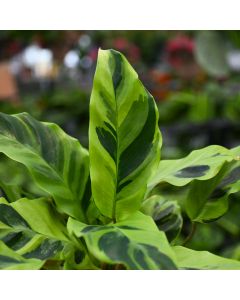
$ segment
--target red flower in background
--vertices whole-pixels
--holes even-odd
[[[202,73],[200,68],[195,59],[194,50],[195,44],[193,39],[185,35],[179,35],[171,39],[167,42],[166,49],[166,54],[168,62],[174,71],[177,76],[178,77],[184,80],[191,81],[201,79],[202,81]]]
[[[169,40],[166,46],[166,50],[169,63],[174,67],[178,67],[189,62],[193,60],[194,42],[192,39],[187,36],[182,35],[180,36],[174,37],[173,39]]]
[[[98,60],[97,59],[98,53],[98,49],[99,48],[95,47],[93,48],[89,51],[88,56],[94,61]]]
[[[127,49],[129,46],[129,41],[127,39],[123,38],[116,38],[113,42],[114,47],[116,47],[119,51],[123,51]]]
[[[127,56],[131,63],[135,63],[139,61],[140,57],[140,49],[134,44],[128,40],[124,38],[120,37],[113,40],[112,45],[113,48],[119,51],[124,53]]]

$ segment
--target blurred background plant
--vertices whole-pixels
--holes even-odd
[[[240,31],[234,31],[0,31],[0,111],[6,113],[28,112],[39,120],[57,123],[69,134],[78,138],[84,146],[88,148],[89,101],[97,56],[98,48],[113,48],[122,52],[134,67],[145,85],[157,100],[160,118],[159,123],[163,136],[162,159],[182,157],[191,151],[212,144],[222,145],[226,147],[233,147],[240,144]],[[186,245],[199,250],[207,250],[240,260],[240,226],[238,214],[240,210],[240,197],[236,195],[232,198],[229,212],[221,219],[208,226],[199,224],[194,235]],[[24,197],[31,188],[31,180],[26,180],[26,171],[19,166],[12,166],[3,155],[0,159],[0,177],[7,184],[11,178],[14,189],[10,188],[10,193],[18,192],[17,186],[21,185],[26,189],[21,192]],[[191,229],[181,204],[182,198],[177,191],[165,186],[159,188],[159,193],[173,201],[177,201],[182,209],[185,224],[177,241],[183,241]]]

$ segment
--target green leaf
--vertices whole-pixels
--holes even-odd
[[[70,218],[68,225],[69,232],[79,237],[83,237],[85,239],[89,252],[101,262],[112,264],[121,264],[130,269],[176,269],[175,258],[169,245],[164,233],[159,231],[151,218],[138,212],[133,215],[129,219],[115,224],[103,225],[93,225],[89,226]]]
[[[223,166],[225,162],[230,162],[236,159],[236,153],[221,146],[217,146],[213,145],[197,150],[192,151],[189,155],[184,158],[175,160],[162,160],[160,163],[156,173],[152,177],[148,185],[149,190],[153,189],[156,185],[161,183],[166,182],[176,186],[183,186],[189,183],[194,180],[208,180],[216,176]]]
[[[227,63],[227,52],[226,43],[217,32],[211,31],[203,31],[198,33],[196,40],[196,46],[195,50],[196,58],[201,67],[210,75],[216,77],[225,77],[229,75],[229,67]]]
[[[4,196],[8,199],[8,201],[12,202],[21,198],[22,188],[26,179],[25,172],[23,175],[23,169],[24,168],[19,168],[20,165],[22,167],[22,165],[17,163],[14,161],[9,159],[5,156],[4,155],[0,155],[0,196],[1,194]]]
[[[225,258],[218,256],[206,251],[195,251],[184,247],[178,246],[174,246],[173,249],[177,257],[177,260],[179,268],[186,269],[218,270],[240,270],[240,261],[238,261],[231,259]]]
[[[37,259],[25,259],[15,252],[7,247],[1,240],[0,243],[0,270],[37,270],[41,268],[45,262]]]
[[[67,236],[66,229],[62,223],[61,219],[53,210],[50,202],[45,199],[37,199],[33,200],[25,199],[21,199],[10,204],[6,200],[2,198],[0,200],[0,240],[8,247],[26,259],[37,259],[45,261],[50,258],[53,258],[60,254],[66,244],[72,242]]]
[[[237,159],[236,153],[237,155],[240,149],[238,147],[231,150],[232,155],[235,155],[235,159],[230,163],[225,163],[219,173],[215,177],[205,181],[196,180],[191,183],[188,195],[186,199],[185,204],[186,211],[188,215],[193,221],[200,222],[205,222],[214,221],[222,216],[227,212],[228,208],[228,199],[230,195],[239,191],[240,185],[240,163]]]
[[[138,76],[122,54],[113,50],[100,50],[98,60],[91,98],[90,105],[90,128],[89,135],[90,143],[89,147],[90,159],[90,170],[92,185],[92,191],[94,200],[98,208],[103,215],[113,220],[122,220],[128,217],[132,213],[138,210],[145,193],[149,177],[154,171],[159,162],[161,142],[161,137],[158,125],[158,111],[153,98],[144,87],[138,78]]]
[[[182,221],[181,210],[177,202],[168,200],[163,196],[155,195],[150,197],[144,201],[141,207],[141,211],[147,215],[151,216],[160,230],[165,232],[169,240],[175,239],[178,235],[182,227],[183,219]]]
[[[99,269],[92,261],[89,256],[87,252],[82,248],[76,247],[76,245],[70,244],[69,244],[64,248],[62,256],[64,259],[64,264],[63,269],[68,270],[95,270]]]
[[[36,185],[32,177],[24,165],[12,160],[4,155],[0,155],[0,188],[4,197],[9,201],[7,202],[13,202],[21,198],[27,197],[33,199],[43,197],[48,197],[49,195]]]
[[[85,187],[89,176],[88,163],[88,153],[80,144],[77,140],[66,135],[57,125],[49,123],[43,123],[34,119],[26,113],[9,116],[0,112],[0,151],[10,158],[26,166],[32,175],[36,183],[45,191],[53,197],[60,211],[85,221],[84,213],[88,204],[88,200],[85,196]]]
[[[187,213],[191,220],[198,222],[205,222],[218,219],[220,217],[225,214],[228,209],[228,193],[221,190],[217,188],[218,185],[224,177],[226,173],[230,166],[226,164],[215,177],[205,181],[198,181],[196,180],[191,183],[188,195],[185,202],[185,208]]]

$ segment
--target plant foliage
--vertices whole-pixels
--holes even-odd
[[[182,209],[184,209],[192,222],[209,222],[221,217],[228,209],[228,196],[239,191],[239,148],[229,149],[218,146],[210,146],[193,152],[183,159],[160,161],[161,135],[158,125],[158,111],[153,97],[143,86],[136,73],[123,55],[113,50],[99,50],[98,60],[90,103],[89,154],[78,141],[64,133],[57,125],[38,121],[25,113],[12,115],[0,114],[0,151],[4,156],[0,176],[0,187],[3,196],[0,200],[0,269],[206,269],[240,269],[240,261],[220,257],[207,252],[195,251],[176,244],[176,239],[183,225]],[[184,198],[184,207],[175,200],[159,194],[154,188],[162,184],[188,188]],[[24,180],[20,181],[15,178],[19,174],[24,174]]]

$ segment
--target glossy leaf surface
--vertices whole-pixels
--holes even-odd
[[[179,268],[186,269],[212,270],[239,270],[240,268],[240,261],[225,258],[218,256],[206,251],[195,251],[184,247],[178,246],[174,246],[173,249],[177,257],[178,264]]]
[[[213,221],[217,219],[226,213],[228,209],[229,195],[230,195],[239,191],[240,171],[240,164],[238,160],[239,147],[229,150],[235,158],[231,163],[225,163],[219,173],[214,177],[210,179],[205,181],[195,180],[191,183],[188,195],[185,203],[186,211],[188,215],[193,221],[202,222],[206,222]]]
[[[78,218],[83,221],[85,220],[84,215],[89,199],[86,199],[85,188],[89,176],[88,163],[88,153],[80,144],[77,140],[67,135],[55,124],[39,122],[26,113],[9,116],[0,112],[0,151],[10,158],[25,165],[32,175],[36,183],[45,191],[53,197],[59,210],[70,215]]]
[[[138,76],[122,54],[113,50],[99,50],[98,61],[94,81],[90,104],[90,128],[89,135],[90,143],[89,147],[90,157],[90,169],[92,185],[92,191],[95,203],[103,215],[113,220],[120,220],[124,219],[134,212],[138,210],[145,193],[149,177],[153,172],[158,164],[160,156],[161,138],[160,132],[158,126],[158,111],[153,98],[150,94],[144,87],[138,78]]]
[[[207,180],[212,178],[220,171],[225,162],[231,163],[229,162],[236,160],[236,151],[229,150],[221,146],[217,146],[213,145],[197,150],[192,151],[189,155],[184,158],[175,160],[162,160],[160,163],[156,173],[152,177],[148,185],[150,190],[151,189],[158,184],[165,182],[177,186],[183,186],[189,183],[194,180]]]
[[[164,233],[159,231],[151,218],[140,213],[135,213],[130,219],[114,224],[99,226],[95,225],[89,226],[74,220],[70,218],[68,225],[69,231],[79,237],[83,237],[85,240],[90,253],[100,261],[110,264],[121,264],[130,269],[176,269],[175,258],[169,245]]]
[[[4,199],[0,198],[0,240],[9,248],[25,259],[37,259],[43,261],[54,258],[60,254],[66,244],[71,242],[67,236],[67,232],[58,215],[54,211],[50,202],[44,199],[39,199],[31,200],[24,198],[10,204]]]
[[[0,242],[0,270],[37,270],[41,268],[45,262],[37,259],[25,259],[18,254],[14,251],[9,248],[1,241]]]

